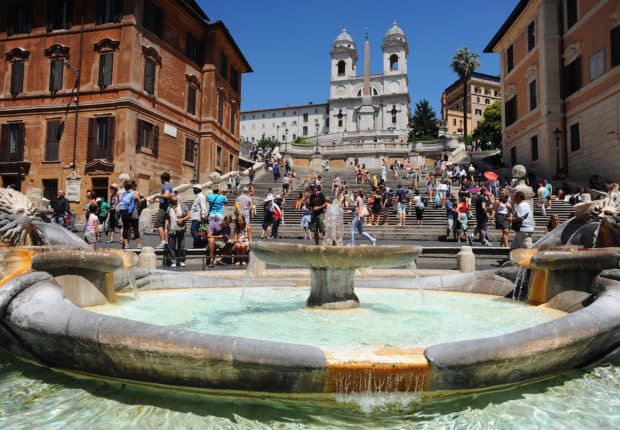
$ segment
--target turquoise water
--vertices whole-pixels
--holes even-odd
[[[417,290],[393,290],[366,288],[355,289],[361,304],[361,308],[341,311],[310,309],[303,307],[309,291],[304,288],[265,288],[236,288],[196,290],[140,294],[139,298],[125,297],[119,305],[107,305],[90,309],[97,312],[144,322],[209,333],[308,344],[331,348],[345,349],[372,346],[415,347],[450,341],[500,335],[546,322],[563,315],[558,312],[526,305],[506,299],[491,296],[425,291],[422,296]]]
[[[422,397],[414,395],[374,396],[353,396],[317,399],[280,399],[267,396],[251,397],[217,393],[213,395],[181,394],[89,379],[79,379],[20,362],[0,352],[0,429],[89,429],[252,429],[326,429],[396,428],[411,429],[615,429],[620,428],[620,367],[609,365],[570,373],[541,382],[519,386],[496,392],[463,394],[440,397]]]

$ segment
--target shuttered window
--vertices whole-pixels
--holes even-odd
[[[98,86],[103,88],[112,84],[112,77],[114,54],[111,52],[108,53],[100,54],[99,59],[99,69]]]
[[[159,131],[159,127],[152,124],[148,122],[142,120],[138,120],[138,137],[136,147],[136,152],[146,152],[150,151],[153,156],[158,157],[158,149]]]
[[[24,62],[13,62],[11,65],[11,95],[15,98],[19,93],[23,92],[24,70]]]
[[[192,139],[186,138],[185,145],[185,155],[184,160],[189,163],[194,163],[195,159],[194,152],[194,146],[195,142]]]
[[[203,45],[201,41],[196,38],[192,34],[188,32],[187,34],[186,49],[186,53],[187,57],[198,65],[202,66],[204,62],[203,59]]]
[[[192,115],[195,115],[196,111],[196,89],[193,85],[188,85],[188,93],[187,108],[187,112]]]
[[[3,124],[0,133],[0,162],[12,162],[23,161],[25,137],[25,127],[24,123],[13,123],[11,124]]]
[[[59,145],[61,137],[64,129],[63,124],[60,120],[48,120],[47,123],[46,144],[45,149],[45,161],[59,161]]]
[[[218,123],[221,125],[223,125],[224,108],[224,100],[221,94],[218,97]]]
[[[87,158],[89,162],[96,159],[112,160],[113,158],[115,133],[115,117],[101,117],[99,118],[93,118],[89,119],[88,137]]]
[[[581,57],[577,57],[573,62],[565,66],[564,70],[565,72],[565,96],[569,96],[580,89],[582,85]]]
[[[144,90],[149,94],[154,96],[155,88],[155,82],[156,64],[151,59],[145,58],[144,81]]]
[[[538,136],[536,135],[531,137],[531,157],[532,161],[537,161],[539,157],[538,146]]]
[[[164,18],[163,10],[148,0],[145,0],[144,4],[143,17],[143,24],[145,28],[160,37],[163,36]]]
[[[567,29],[570,29],[578,20],[578,0],[566,0],[566,13],[567,25]]]
[[[47,5],[47,30],[50,31],[61,29],[70,29],[72,22],[73,4],[72,0],[48,0]]]
[[[62,88],[63,77],[64,63],[64,59],[60,58],[55,58],[51,60],[49,89],[53,96]]]
[[[97,0],[96,5],[96,24],[101,24],[115,22],[120,22],[122,17],[122,0]]]
[[[611,67],[614,67],[620,65],[620,25],[611,30],[610,35],[610,42],[611,50],[610,48],[611,56]]]
[[[20,3],[8,5],[7,29],[7,35],[10,36],[14,34],[29,33],[31,32],[33,15],[32,10],[32,2],[20,2]]]
[[[580,149],[580,123],[576,123],[570,126],[570,147],[571,151],[576,151]]]
[[[514,49],[512,44],[507,50],[506,53],[506,60],[507,72],[510,72],[514,67]]]
[[[534,80],[529,83],[529,101],[530,107],[529,105],[530,110],[534,110],[537,106],[537,85],[536,80]]]
[[[505,102],[505,126],[507,127],[514,123],[517,119],[517,98],[516,94],[513,98]]]

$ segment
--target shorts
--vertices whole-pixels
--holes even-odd
[[[163,228],[164,226],[165,220],[169,218],[166,211],[160,207],[158,211],[158,212],[154,226],[156,228]]]
[[[406,212],[407,205],[406,202],[398,202],[397,205],[397,213],[400,214],[405,214]]]
[[[322,213],[311,218],[310,222],[309,227],[312,232],[316,232],[325,233],[324,214]]]
[[[289,184],[282,184],[282,189],[284,190],[288,190],[289,188]]]
[[[219,240],[218,240],[214,242],[215,249],[224,249],[228,244],[229,243]]]
[[[224,216],[224,215],[221,214],[211,213],[208,218],[209,222],[219,222],[223,220]]]
[[[447,218],[447,228],[452,231],[454,228],[454,219],[452,218]]]
[[[416,207],[415,209],[416,219],[418,220],[422,220],[423,218],[423,216],[424,208],[422,208]]]
[[[495,219],[495,221],[496,229],[501,230],[505,230],[509,229],[509,225],[506,214],[496,214]]]
[[[311,216],[309,215],[303,215],[301,219],[301,220],[300,224],[302,228],[306,229],[309,227],[311,219]]]

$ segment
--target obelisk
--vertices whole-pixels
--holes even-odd
[[[359,110],[359,131],[375,131],[375,109],[372,103],[372,101],[370,67],[370,46],[368,37],[368,33],[366,33],[366,38],[364,48],[364,83],[362,93],[362,104]]]

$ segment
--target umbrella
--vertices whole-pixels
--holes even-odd
[[[471,187],[473,188],[469,188],[465,191],[467,192],[470,193],[476,193],[480,192],[480,187]]]
[[[492,181],[494,181],[498,179],[498,174],[492,171],[486,171],[484,172],[484,176],[487,180]]]

